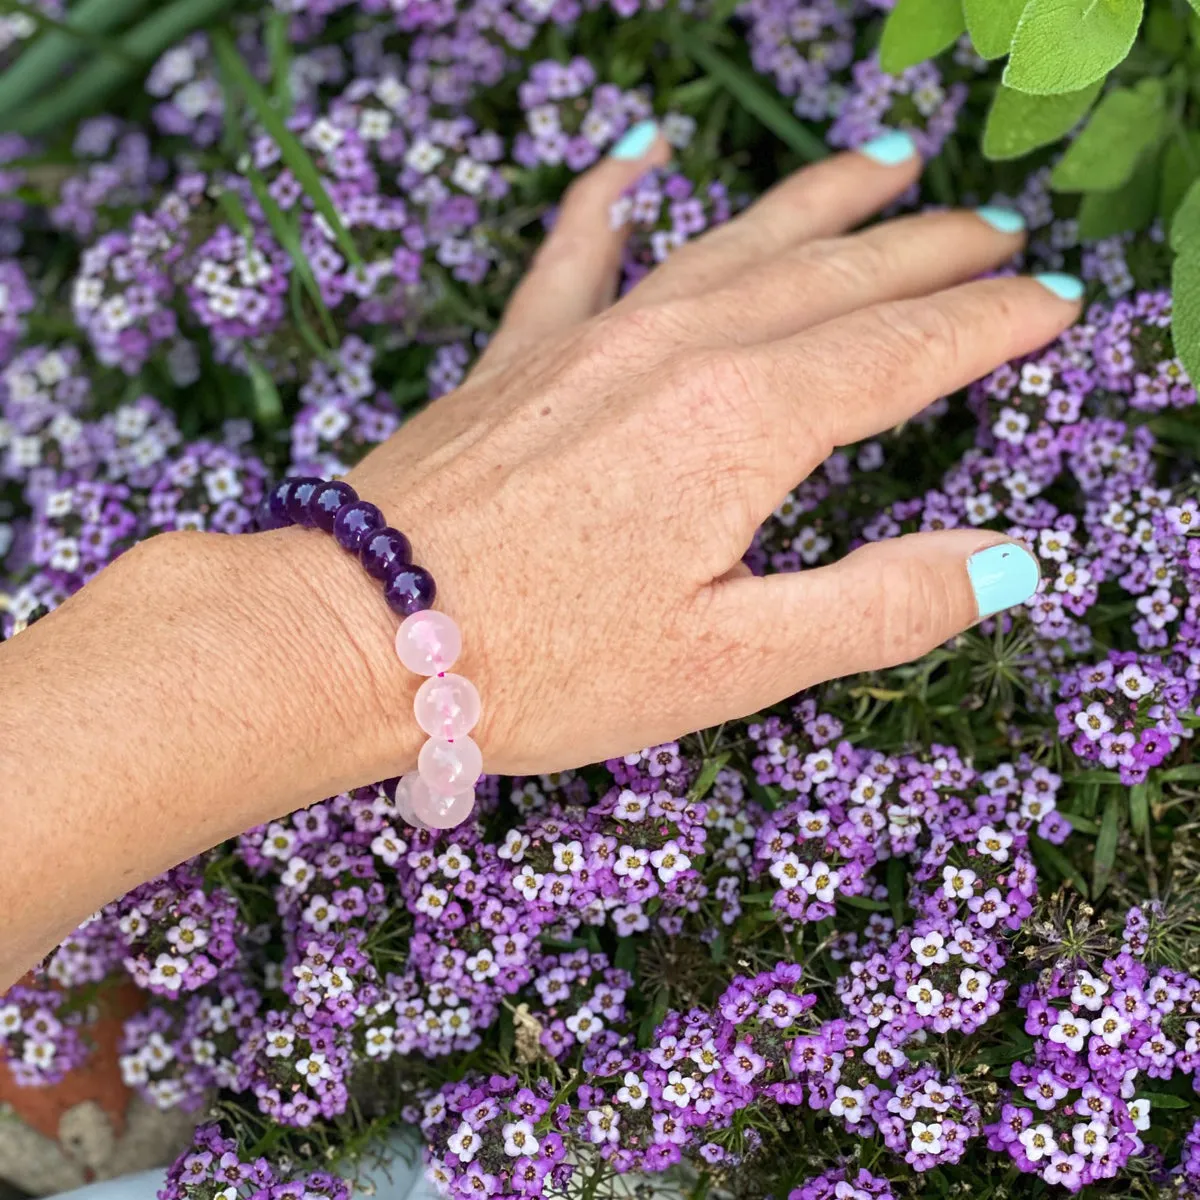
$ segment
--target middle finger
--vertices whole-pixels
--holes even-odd
[[[748,344],[782,338],[873,304],[922,296],[965,282],[1007,262],[1023,245],[1024,222],[1017,212],[989,207],[981,209],[933,212],[899,218],[847,237],[814,242],[798,246],[767,263],[754,264],[719,289],[672,305],[690,328],[706,328],[735,343]]]

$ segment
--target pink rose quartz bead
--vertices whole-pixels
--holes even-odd
[[[433,737],[450,740],[462,739],[474,728],[480,718],[481,702],[477,690],[469,680],[457,674],[444,674],[427,678],[417,691],[414,703],[415,716],[420,728]]]
[[[450,796],[439,795],[422,786],[414,789],[414,801],[417,816],[428,829],[452,829],[462,824],[472,813],[475,802],[475,789],[470,788]]]
[[[452,618],[439,611],[430,609],[411,614],[402,622],[396,636],[396,651],[402,663],[411,671],[419,675],[432,676],[449,670],[460,655],[462,646],[460,631]]]
[[[410,826],[418,829],[427,828],[417,814],[415,807],[415,792],[419,791],[423,793],[428,791],[417,772],[413,772],[399,778],[395,796],[397,811],[404,822]]]
[[[418,770],[422,780],[435,793],[448,797],[473,788],[482,773],[482,756],[479,748],[472,738],[467,736],[452,741],[432,736],[422,747],[418,759]]]

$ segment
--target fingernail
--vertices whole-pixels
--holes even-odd
[[[1028,601],[1036,593],[1040,579],[1040,571],[1036,557],[1016,542],[995,545],[977,552],[968,559],[967,566],[969,576],[976,598],[980,619]]]
[[[1013,210],[990,205],[977,208],[976,213],[980,218],[999,232],[1007,234],[1014,234],[1022,232],[1026,227],[1026,222],[1021,214]]]
[[[888,131],[858,147],[858,151],[879,164],[886,166],[896,166],[914,157],[917,152],[916,144],[910,135],[901,131]]]
[[[1085,288],[1083,282],[1075,276],[1062,273],[1042,273],[1034,276],[1035,280],[1062,300],[1070,302],[1076,302],[1082,298]]]
[[[619,160],[636,160],[644,156],[654,143],[658,130],[656,122],[648,119],[637,124],[627,131],[610,150],[610,157]]]

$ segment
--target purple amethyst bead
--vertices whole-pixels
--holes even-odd
[[[360,560],[368,574],[379,580],[386,580],[395,568],[411,563],[411,546],[408,538],[398,530],[386,526],[366,535],[360,550]]]
[[[384,592],[386,601],[395,612],[405,616],[431,608],[436,595],[436,584],[430,573],[418,565],[406,564],[393,571],[387,581]]]
[[[336,516],[333,529],[334,537],[344,549],[356,553],[360,551],[363,543],[368,534],[384,526],[385,522],[382,512],[374,504],[360,500],[339,509]]]
[[[330,481],[319,486],[312,494],[308,503],[309,514],[313,524],[326,532],[332,532],[338,510],[348,504],[355,503],[359,498],[354,488],[342,481]]]
[[[264,521],[264,528],[278,528],[292,523],[287,507],[294,481],[290,479],[284,479],[273,487],[266,498],[266,505],[270,520],[273,524],[267,525]]]
[[[308,508],[309,500],[317,489],[322,485],[323,481],[317,478],[301,478],[292,480],[292,486],[286,504],[288,516],[295,525],[310,527],[314,524]]]

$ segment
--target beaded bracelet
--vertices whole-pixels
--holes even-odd
[[[461,633],[451,617],[431,608],[438,589],[429,571],[413,563],[409,538],[387,525],[379,507],[361,499],[349,483],[311,478],[292,478],[281,481],[266,496],[258,522],[263,529],[299,526],[330,532],[341,547],[358,557],[369,576],[383,582],[385,601],[403,618],[394,641],[399,659],[414,673],[427,677],[416,693],[413,710],[418,724],[429,737],[419,753],[417,770],[401,777],[396,786],[396,804],[401,817],[412,826],[442,829],[454,828],[470,817],[475,801],[474,786],[482,773],[482,755],[476,742],[468,735],[480,719],[481,701],[475,686],[461,675],[447,673],[461,653]]]

